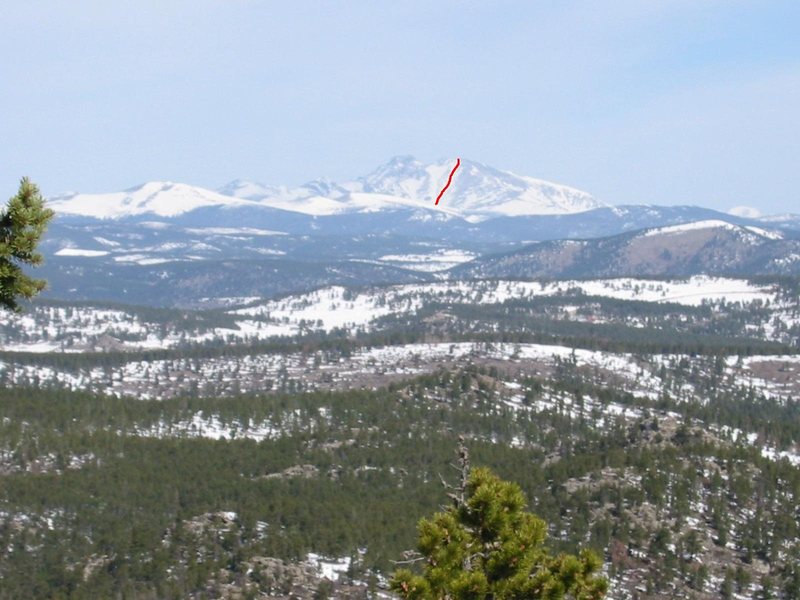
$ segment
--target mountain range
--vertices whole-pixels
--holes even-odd
[[[52,198],[50,206],[60,213],[107,219],[116,219],[147,214],[170,217],[211,206],[230,208],[268,208],[318,217],[356,213],[370,213],[388,210],[413,210],[430,217],[459,217],[473,223],[500,216],[511,216],[576,213],[598,208],[603,205],[587,193],[569,187],[500,170],[469,160],[463,161],[444,202],[437,206],[433,203],[456,159],[451,159],[425,164],[409,156],[398,156],[366,176],[340,184],[325,180],[315,180],[298,187],[274,186],[239,180],[233,181],[216,191],[170,182],[151,182],[125,191],[106,194],[68,194]]]
[[[51,297],[165,304],[194,304],[197,298],[276,295],[332,284],[369,285],[379,283],[404,283],[452,277],[524,277],[723,274],[800,274],[797,243],[800,217],[792,215],[762,217],[741,207],[733,215],[698,206],[608,205],[575,188],[511,173],[464,158],[439,206],[433,204],[456,159],[449,159],[428,164],[400,155],[363,177],[342,183],[319,179],[294,188],[236,180],[214,191],[182,183],[150,182],[125,191],[100,194],[71,193],[52,198],[48,204],[58,214],[41,246],[48,260],[43,272],[51,282]]]

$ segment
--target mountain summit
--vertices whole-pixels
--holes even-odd
[[[472,220],[480,220],[501,216],[510,216],[578,213],[604,206],[588,193],[569,187],[497,169],[469,159],[462,159],[461,164],[443,201],[451,209]],[[456,162],[456,158],[441,160],[427,165],[409,156],[397,156],[359,181],[366,192],[374,192],[414,199],[433,201],[446,181],[450,171]]]
[[[444,213],[477,222],[496,217],[569,214],[587,211],[604,206],[589,194],[569,187],[500,170],[469,159],[463,159],[450,188],[438,207],[432,205],[457,159],[445,159],[426,164],[410,156],[396,156],[364,177],[339,184],[325,180],[316,180],[295,188],[277,187],[236,180],[219,189],[221,193],[257,201],[275,208],[319,215],[354,212],[372,212],[402,208],[413,208]]]

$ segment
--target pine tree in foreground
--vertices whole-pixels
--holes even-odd
[[[17,300],[21,298],[30,299],[44,289],[46,282],[28,277],[22,270],[23,265],[38,266],[42,261],[42,256],[36,250],[39,241],[53,215],[53,211],[45,208],[43,199],[36,185],[27,178],[22,178],[17,195],[12,197],[5,209],[0,209],[0,307],[16,311],[20,310]]]
[[[404,568],[396,571],[391,582],[391,588],[402,597],[410,600],[559,599],[593,600],[603,598],[607,588],[607,580],[597,573],[602,563],[590,550],[582,550],[578,556],[562,554],[552,557],[545,548],[546,526],[544,521],[525,511],[525,497],[517,484],[501,480],[488,469],[480,468],[469,471],[466,452],[461,448],[462,484],[451,497],[454,501],[452,506],[419,523],[419,557],[405,562],[419,562],[423,565],[421,575]]]

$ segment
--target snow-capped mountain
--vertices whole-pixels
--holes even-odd
[[[253,205],[251,201],[224,195],[220,193],[186,184],[154,181],[124,191],[100,194],[87,194],[75,193],[58,196],[51,199],[48,206],[60,214],[78,215],[103,219],[112,219],[149,214],[165,217],[173,217],[199,208],[211,206],[242,206]]]
[[[583,212],[604,206],[588,193],[564,186],[499,170],[471,160],[463,159],[443,202],[434,207],[434,200],[446,181],[457,159],[447,159],[426,165],[410,156],[397,156],[365,177],[339,184],[326,180],[316,180],[295,188],[268,186],[262,184],[237,180],[219,189],[221,193],[256,201],[270,207],[318,216],[391,210],[412,209],[461,217],[471,222],[477,222],[496,217],[566,214]]]
[[[442,202],[472,221],[502,216],[543,215],[578,213],[605,206],[588,193],[565,186],[500,170],[468,159],[463,159]],[[456,162],[453,158],[426,165],[409,156],[394,157],[388,163],[360,180],[366,192],[374,192],[433,202]]]

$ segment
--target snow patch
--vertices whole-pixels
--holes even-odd
[[[761,217],[762,215],[761,211],[757,208],[746,206],[739,206],[731,208],[728,212],[728,214],[744,218],[756,219]]]
[[[57,256],[86,257],[99,257],[108,255],[109,251],[99,250],[95,250],[75,248],[63,248],[54,253]]]

